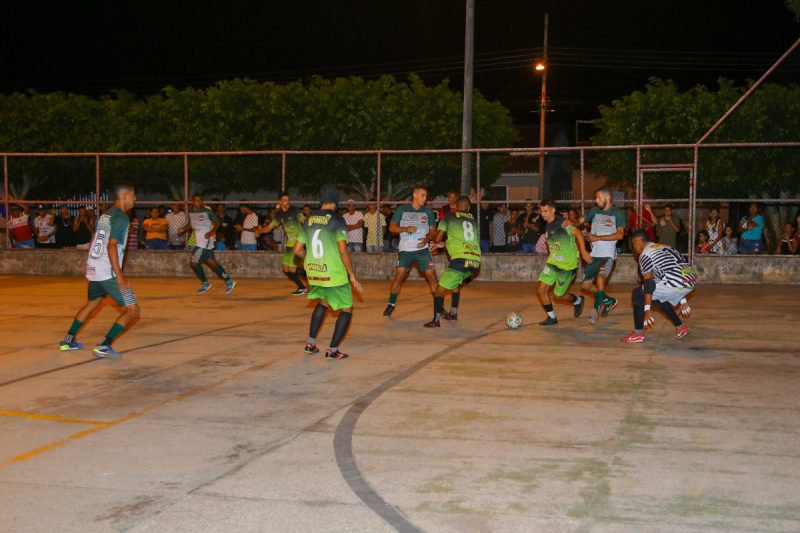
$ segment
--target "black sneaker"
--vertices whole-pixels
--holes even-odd
[[[453,314],[452,312],[447,312],[442,315],[442,316],[445,320],[450,321],[457,321],[458,319],[457,314]]]
[[[548,326],[557,324],[558,322],[557,318],[553,318],[548,316],[546,319],[540,322],[539,323],[540,326]]]
[[[424,323],[424,327],[429,328],[439,328],[440,326],[440,322],[436,320],[433,320],[429,322],[425,324]]]
[[[329,348],[326,352],[325,357],[327,359],[333,359],[337,360],[344,359],[350,357],[346,354],[338,350],[334,351]]]
[[[383,313],[384,318],[385,317],[391,317],[392,314],[395,309],[396,305],[390,304],[389,303]]]
[[[612,298],[603,301],[603,306],[601,314],[603,317],[607,317],[610,312],[617,306],[619,300]]]
[[[300,288],[295,291],[291,293],[290,294],[290,295],[295,296],[300,296],[305,295],[308,293],[308,289],[306,288]]]
[[[315,344],[308,343],[305,345],[304,352],[307,354],[315,354],[319,352],[320,351]]]
[[[576,318],[580,317],[583,311],[586,298],[582,297],[579,303],[574,304],[574,317]]]

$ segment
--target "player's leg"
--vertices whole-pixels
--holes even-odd
[[[595,325],[600,316],[600,306],[602,302],[606,297],[600,285],[600,276],[603,265],[605,264],[606,258],[593,257],[592,262],[587,264],[584,269],[584,279],[581,285],[582,290],[588,292],[594,298],[594,305],[590,314],[589,323]]]
[[[211,287],[201,262],[203,249],[196,246],[192,251],[190,257],[190,268],[201,282],[201,286],[196,294],[202,294],[208,291]]]
[[[311,316],[309,335],[304,351],[308,354],[314,354],[319,352],[316,340],[328,310],[328,306],[325,302],[321,300],[314,309]]]
[[[613,271],[614,264],[615,262],[613,258],[608,258],[603,265],[598,275],[597,281],[598,293],[602,293],[603,298],[601,302],[602,309],[601,314],[605,317],[617,306],[618,300],[608,295],[605,291],[609,279]]]
[[[563,303],[573,305],[573,314],[575,318],[579,317],[582,313],[584,305],[584,299],[582,296],[573,294],[567,292],[574,281],[577,271],[572,269],[571,271],[558,269],[555,277],[556,281],[553,287],[554,298],[557,303]]]
[[[447,320],[452,321],[456,321],[458,317],[458,308],[460,301],[461,290],[461,286],[451,292],[451,310],[442,316]]]
[[[401,251],[401,258],[398,259],[398,265],[396,269],[396,273],[391,285],[388,304],[382,316],[390,317],[395,309],[399,292],[409,273],[408,266],[400,266],[400,261],[401,263],[403,253]]]
[[[537,296],[547,315],[545,319],[538,325],[545,326],[552,325],[558,322],[550,295],[551,288],[557,283],[558,279],[556,274],[557,270],[553,265],[545,265],[539,277],[537,287]]]
[[[204,250],[204,261],[217,275],[221,279],[226,283],[226,294],[231,293],[236,285],[236,282],[228,274],[222,265],[216,262],[213,251],[209,250]]]
[[[101,357],[116,356],[121,355],[112,348],[112,342],[141,315],[136,296],[132,289],[128,287],[124,290],[121,289],[116,279],[112,279],[101,282],[99,282],[108,295],[119,305],[124,309],[123,313],[119,316],[108,332],[105,337],[93,350],[96,355]]]
[[[433,316],[433,320],[425,324],[424,327],[433,328],[440,327],[440,318],[444,313],[444,299],[448,291],[449,290],[441,285],[441,279],[434,294],[434,301],[433,308],[434,312]]]
[[[340,346],[346,335],[352,320],[353,302],[351,285],[348,283],[338,287],[329,287],[325,289],[325,303],[333,310],[339,312],[330,345],[326,352],[325,357],[328,359],[344,359],[349,356],[340,350]]]
[[[99,307],[103,300],[105,293],[99,294],[93,290],[93,282],[89,282],[89,291],[87,303],[78,311],[68,331],[60,343],[59,349],[63,351],[71,351],[83,348],[83,344],[78,342],[76,337],[79,331],[88,320],[92,313]]]
[[[290,294],[294,295],[303,295],[307,294],[307,289],[304,283],[301,281],[297,271],[296,257],[293,249],[287,249],[284,253],[282,261],[282,268],[284,273],[290,281],[292,281],[297,286],[297,290]]]
[[[683,339],[689,332],[689,328],[685,325],[676,311],[675,307],[681,304],[681,314],[688,316],[684,311],[682,303],[687,295],[691,292],[691,289],[675,287],[671,287],[658,283],[653,294],[653,304],[661,309],[675,327],[675,339]]]
[[[627,336],[622,338],[623,341],[633,343],[639,343],[645,341],[644,326],[644,317],[645,313],[644,306],[644,292],[641,286],[633,289],[631,296],[631,301],[633,309],[634,327],[634,331]]]

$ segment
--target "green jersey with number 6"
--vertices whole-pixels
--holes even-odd
[[[335,211],[325,210],[315,213],[306,220],[301,231],[298,236],[298,241],[306,246],[305,268],[309,284],[313,286],[330,287],[342,286],[349,283],[348,273],[341,258],[338,246],[339,241],[348,242],[346,222]]]
[[[446,249],[451,260],[462,259],[473,261],[480,262],[481,256],[478,233],[478,228],[475,219],[471,213],[459,211],[455,213],[449,213],[439,222],[438,229],[447,233]]]

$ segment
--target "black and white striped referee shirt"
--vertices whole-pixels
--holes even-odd
[[[697,277],[695,271],[677,251],[668,246],[655,243],[648,243],[639,257],[639,265],[642,276],[652,273],[653,279],[659,284],[670,287],[679,288],[694,287],[697,281]]]

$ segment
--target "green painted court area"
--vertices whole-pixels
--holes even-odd
[[[241,280],[234,293],[226,296],[220,281],[204,296],[193,295],[198,285],[190,279],[131,279],[142,309],[142,319],[114,345],[126,354],[120,361],[94,359],[89,350],[61,353],[55,348],[85,296],[86,283],[78,278],[0,277],[0,532],[44,532],[453,531],[742,532],[800,530],[800,341],[798,330],[799,286],[699,286],[692,300],[691,335],[678,342],[662,314],[643,345],[625,345],[617,339],[631,331],[630,286],[611,286],[623,303],[596,326],[572,317],[571,307],[557,306],[560,324],[547,330],[535,324],[544,317],[532,284],[471,283],[463,292],[458,323],[444,323],[439,331],[421,327],[431,316],[431,301],[426,284],[406,283],[391,321],[381,316],[388,294],[388,283],[367,282],[362,302],[357,300],[352,329],[343,346],[351,358],[337,362],[302,354],[312,307],[284,280]],[[90,345],[101,339],[117,314],[108,304],[78,337]],[[507,330],[504,317],[511,311],[521,312],[526,324],[519,330]],[[329,317],[319,340],[325,348],[335,322]]]

